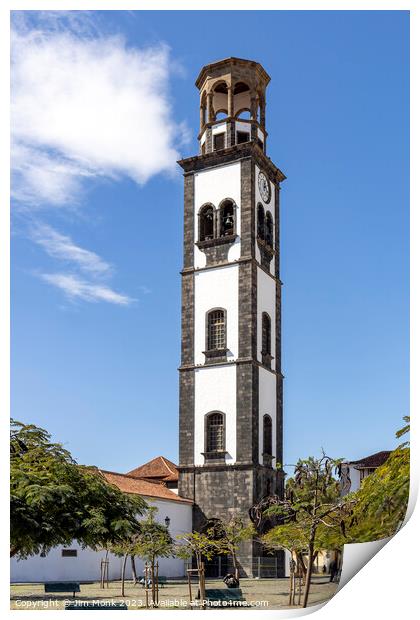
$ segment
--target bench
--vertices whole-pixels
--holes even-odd
[[[101,602],[79,601],[69,602],[65,604],[65,610],[111,610],[115,609],[120,610],[126,610],[128,609],[126,604],[122,602],[117,602],[105,601]]]
[[[221,589],[205,589],[205,606],[210,608],[247,607],[246,600],[243,595],[241,588],[231,588]],[[196,601],[199,597],[197,593]],[[243,603],[237,605],[234,603]]]
[[[66,593],[73,592],[73,598],[75,598],[75,593],[80,591],[80,583],[74,582],[48,582],[44,584],[44,593]]]
[[[167,585],[167,577],[165,576],[158,576],[158,586],[160,585],[162,588],[166,583]],[[146,583],[145,577],[141,577],[143,578],[137,580],[137,582],[145,587]],[[152,584],[152,580],[149,578],[147,581],[148,588],[150,588]]]

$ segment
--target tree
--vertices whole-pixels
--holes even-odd
[[[122,541],[112,546],[112,550],[115,554],[123,557],[121,581],[122,590],[120,594],[124,597],[125,569],[128,556],[134,557],[138,556],[151,563],[152,587],[152,599],[154,604],[156,601],[156,590],[158,585],[155,581],[156,565],[156,560],[160,557],[172,557],[175,553],[174,546],[174,542],[167,528],[163,525],[158,523],[155,519],[156,507],[149,507],[146,518],[139,523],[139,527],[137,531],[127,537]]]
[[[360,489],[351,495],[354,501],[354,508],[348,520],[347,526],[351,542],[367,542],[377,540],[394,535],[401,526],[404,520],[408,504],[410,479],[410,450],[408,446],[409,442],[405,441],[392,452],[384,464],[363,480]],[[404,436],[410,430],[409,417],[405,417],[406,426],[396,433],[397,438]]]
[[[42,552],[47,553],[53,546],[70,544],[74,540],[93,549],[106,547],[107,543],[115,543],[138,529],[138,517],[145,511],[147,504],[140,496],[128,495],[109,483],[97,468],[78,465],[67,450],[60,444],[52,442],[49,433],[44,429],[12,420],[10,436],[11,484],[11,542],[10,555],[22,558]]]
[[[200,532],[194,531],[177,536],[177,538],[183,542],[177,546],[177,556],[185,560],[189,560],[193,556],[196,561],[197,569],[199,580],[199,591],[201,602],[203,605],[205,594],[205,578],[203,558],[209,560],[219,551],[219,547],[214,537],[209,536],[207,532]],[[190,601],[191,599],[191,586],[190,573],[188,573],[188,581],[190,593]]]
[[[237,552],[241,542],[248,540],[255,535],[255,529],[252,523],[245,525],[240,516],[232,516],[226,520],[220,519],[215,520],[213,525],[207,531],[207,535],[215,541],[218,553],[231,555],[234,568],[235,577],[239,582],[239,570],[237,558]]]
[[[269,531],[262,539],[267,546],[287,549],[300,555],[303,564],[302,552],[307,551],[307,564],[303,607],[307,607],[314,559],[318,550],[328,548],[336,548],[345,543],[345,518],[352,503],[351,497],[340,498],[339,482],[333,475],[342,460],[332,459],[323,454],[320,459],[310,458],[303,460],[299,460],[295,467],[294,476],[287,480],[284,499],[279,501],[277,505],[267,510],[267,514],[280,516],[283,522]]]

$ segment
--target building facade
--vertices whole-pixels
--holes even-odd
[[[173,539],[191,531],[192,525],[192,501],[179,497],[177,491],[178,475],[176,465],[164,457],[160,456],[125,474],[101,470],[102,474],[109,483],[116,486],[122,491],[130,494],[142,496],[148,505],[157,509],[154,517],[156,521],[167,527]],[[94,582],[100,580],[101,570],[101,562],[106,556],[105,550],[94,550],[88,547],[83,548],[75,540],[68,546],[57,545],[45,555],[39,554],[23,559],[11,558],[10,567],[11,583],[39,583],[51,581],[77,581]],[[169,578],[185,577],[185,561],[179,558],[170,557],[168,558],[159,558],[159,573]],[[123,559],[109,552],[107,557],[109,561],[109,580],[119,580],[121,576]],[[138,578],[143,576],[144,560],[136,556],[135,562]],[[131,564],[127,561],[125,577],[131,577]]]
[[[200,530],[208,519],[240,515],[248,522],[248,509],[267,495],[282,494],[283,472],[275,465],[282,462],[283,427],[282,414],[280,236],[279,186],[285,177],[266,155],[267,133],[265,123],[266,88],[270,79],[260,63],[234,58],[230,58],[205,66],[195,82],[200,94],[199,154],[179,162],[184,171],[184,262],[182,272],[182,337],[180,373],[180,430],[179,495],[193,500],[193,529]],[[240,553],[244,574],[252,574],[252,558],[262,552],[254,541],[244,543]]]

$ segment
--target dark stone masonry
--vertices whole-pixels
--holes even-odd
[[[249,509],[267,495],[283,494],[283,470],[274,466],[283,460],[283,377],[281,369],[281,291],[279,253],[280,220],[279,185],[286,177],[265,154],[267,133],[265,129],[265,89],[270,78],[258,63],[237,59],[227,59],[203,68],[197,81],[200,90],[201,122],[199,141],[205,133],[201,154],[178,162],[184,171],[185,184],[184,199],[184,263],[182,271],[182,327],[179,404],[180,408],[179,427],[180,454],[179,459],[179,495],[193,500],[193,529],[201,530],[209,519],[240,515],[245,523],[249,522]],[[219,269],[234,264],[238,267],[238,357],[232,360],[226,358],[226,349],[205,352],[205,364],[197,364],[194,358],[194,316],[195,300],[194,279],[197,273],[210,269]],[[203,372],[209,366],[236,366],[236,461],[232,464],[225,463],[225,452],[215,452],[216,458],[208,458],[203,446],[197,446],[199,453],[205,454],[204,465],[197,465],[194,460],[195,430],[195,378],[198,371]],[[237,224],[229,237],[196,241],[195,234],[194,182],[196,173],[226,166],[234,162],[240,162],[240,201],[236,216],[240,215],[240,238]],[[260,362],[257,348],[258,320],[258,281],[259,269],[273,281],[275,314],[272,318],[272,327],[275,331],[275,355],[268,369]],[[256,195],[258,191],[257,166],[273,185],[274,199],[274,245],[271,252],[256,251]],[[269,373],[275,377],[276,403],[276,424],[274,430],[275,455],[260,455],[261,436],[259,402],[260,402],[260,372]],[[256,557],[267,553],[256,540],[243,542],[239,555],[242,574],[252,576]],[[250,124],[249,141],[236,143],[236,96],[242,102],[249,98],[250,120],[240,122]],[[215,143],[212,131],[217,122],[218,106],[226,106],[226,135],[223,142],[226,148],[218,148],[222,142],[220,138]],[[198,250],[206,255],[205,267],[194,267],[194,253]],[[240,258],[229,263],[229,251],[235,243],[240,243]],[[269,264],[274,265],[272,275]]]

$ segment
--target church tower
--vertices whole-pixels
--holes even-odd
[[[241,515],[245,523],[249,522],[248,510],[266,495],[282,494],[282,471],[275,468],[282,461],[281,285],[279,267],[279,184],[286,178],[266,155],[267,132],[265,126],[266,88],[271,78],[258,62],[235,58],[229,58],[204,66],[195,82],[200,94],[199,154],[179,161],[184,171],[184,262],[182,272],[182,343],[180,372],[179,469],[179,494],[194,501],[193,529],[199,530],[208,519]],[[253,556],[262,554],[255,541],[244,542],[240,555],[243,572],[251,576]]]

